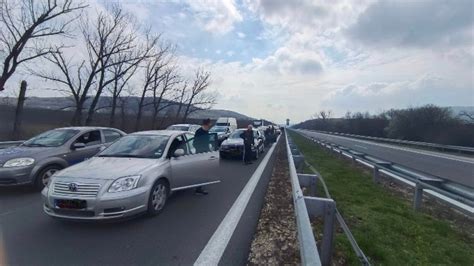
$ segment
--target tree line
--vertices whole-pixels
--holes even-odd
[[[32,75],[53,84],[56,90],[71,97],[71,105],[66,107],[73,110],[71,125],[91,125],[97,112],[106,109],[109,113],[109,126],[116,126],[118,112],[123,118],[131,99],[139,99],[134,128],[138,129],[145,111],[151,109],[153,128],[157,128],[159,113],[172,105],[176,105],[175,119],[186,120],[193,111],[210,108],[216,103],[216,95],[209,91],[211,76],[210,72],[200,67],[195,68],[193,77],[186,77],[181,69],[175,52],[177,47],[163,39],[162,35],[139,23],[133,15],[127,12],[118,4],[111,4],[102,9],[94,11],[84,2],[77,0],[0,0],[0,58],[4,64],[0,78],[0,91],[11,90],[5,86],[20,66]],[[17,107],[21,112],[25,98],[19,97]],[[105,106],[98,104],[106,96],[111,102]],[[21,86],[26,89],[26,82]]]
[[[310,119],[294,126],[300,128],[342,133],[407,140],[436,143],[449,145],[470,146],[474,146],[474,114],[467,112],[463,112],[456,116],[450,108],[439,107],[434,105],[427,105],[425,106],[402,109],[393,109],[376,115],[372,115],[367,112],[363,113],[359,112],[353,113],[347,112],[343,118],[332,118],[332,111],[320,111]]]

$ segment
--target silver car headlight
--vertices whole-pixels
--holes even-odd
[[[4,163],[3,167],[5,168],[18,167],[22,167],[31,165],[36,161],[32,158],[16,158],[14,159],[8,160],[8,161]]]
[[[127,191],[131,190],[137,187],[138,183],[139,180],[141,176],[139,175],[135,175],[131,176],[127,176],[116,179],[109,188],[107,191],[112,193],[116,192]]]

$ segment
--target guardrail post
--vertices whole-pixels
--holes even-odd
[[[322,241],[320,249],[321,251],[321,261],[322,265],[331,265],[331,261],[333,248],[334,230],[335,215],[336,205],[334,200],[325,198],[309,197],[304,197],[306,205],[307,205],[308,213],[311,217],[322,217],[324,221]]]
[[[302,172],[304,164],[304,157],[301,155],[292,155],[293,159],[297,172]]]
[[[420,182],[417,182],[416,184],[414,196],[414,203],[413,201],[414,210],[417,211],[420,209],[422,203],[423,193],[423,187]]]
[[[317,192],[317,181],[319,177],[318,175],[312,174],[298,174],[298,178],[300,183],[300,186],[305,187],[309,187],[309,192],[311,196],[316,196]]]
[[[375,164],[373,170],[373,181],[374,183],[378,183],[379,181],[379,166],[378,168],[377,164]]]

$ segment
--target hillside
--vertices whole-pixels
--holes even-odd
[[[69,97],[29,97],[25,102],[25,108],[32,108],[54,110],[73,110],[73,100]],[[190,118],[207,118],[216,119],[220,117],[234,117],[239,120],[253,120],[254,118],[245,115],[234,111],[218,109],[204,110],[201,109],[194,112],[190,115]],[[160,111],[159,116],[176,113],[178,108],[178,103],[166,100],[163,100],[162,104],[170,106]],[[98,108],[100,113],[106,113],[110,111],[106,106],[110,106],[112,98],[107,96],[102,96],[99,101]],[[130,97],[127,106],[126,113],[131,114],[136,113],[138,109],[139,97]],[[12,105],[16,104],[17,98],[1,98],[0,105]],[[144,113],[148,114],[152,112],[152,106],[149,105],[144,108]],[[153,98],[147,97],[144,103],[151,103]],[[86,101],[86,107],[90,105],[90,101]]]

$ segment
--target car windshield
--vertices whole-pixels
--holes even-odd
[[[210,129],[210,132],[213,133],[226,132],[227,130],[227,128],[225,127],[214,127]]]
[[[189,131],[189,126],[175,125],[171,126],[170,126],[166,129],[170,130],[185,131]]]
[[[236,139],[241,138],[240,135],[245,131],[243,130],[237,130],[233,132],[229,137],[231,139]]]
[[[169,139],[169,136],[157,135],[129,135],[120,139],[109,147],[99,154],[99,157],[118,157],[141,158],[160,158],[163,154],[167,143]]]
[[[65,143],[79,132],[79,130],[63,129],[57,129],[55,130],[51,130],[43,133],[30,139],[23,143],[23,146],[32,147],[57,147],[62,145]]]

